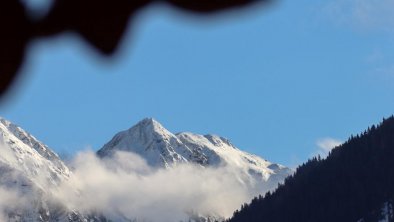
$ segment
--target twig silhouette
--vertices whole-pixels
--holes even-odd
[[[163,0],[55,0],[53,6],[47,15],[38,21],[32,21],[27,15],[23,4],[18,0],[0,0],[0,73],[1,77],[0,86],[0,97],[4,94],[17,75],[19,69],[24,59],[26,46],[33,38],[41,38],[54,36],[69,31],[77,33],[105,55],[111,56],[116,50],[120,41],[124,35],[128,22],[136,13],[140,9],[150,4],[157,2],[165,2],[180,9],[195,13],[205,14],[214,13],[227,9],[252,5],[254,3],[266,3],[271,0]]]

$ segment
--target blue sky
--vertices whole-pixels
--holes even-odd
[[[172,132],[189,131],[202,134],[213,133],[226,137],[243,150],[263,156],[269,160],[291,166],[301,163],[314,154],[326,149],[327,144],[333,144],[361,131],[394,113],[394,3],[389,0],[376,1],[372,0],[297,1],[283,0],[270,7],[223,14],[206,18],[176,12],[166,7],[152,7],[142,13],[133,23],[120,51],[112,58],[108,59],[101,56],[76,36],[67,34],[51,40],[34,42],[29,48],[27,60],[22,71],[23,75],[7,100],[0,105],[0,115],[20,125],[59,153],[72,153],[87,148],[98,149],[117,132],[130,127],[145,117],[154,117]]]

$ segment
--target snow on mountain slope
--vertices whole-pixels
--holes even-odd
[[[0,117],[0,195],[12,194],[11,200],[3,203],[1,200],[0,205],[2,212],[0,212],[0,221],[81,221],[85,218],[75,212],[68,210],[61,204],[52,199],[52,191],[60,186],[60,184],[68,180],[72,173],[60,159],[57,154],[52,151],[45,145],[21,128]]]
[[[23,172],[38,183],[42,183],[45,181],[38,181],[38,175],[51,184],[55,185],[69,177],[70,171],[55,153],[42,143],[21,128],[13,124],[6,120],[1,118],[0,121],[0,131],[1,135],[0,139],[0,143],[4,145],[2,149],[10,148],[8,155],[1,155],[0,160],[3,164],[6,164],[13,168],[17,169]],[[7,150],[3,151],[7,153]]]
[[[167,130],[156,121],[152,119],[145,119],[137,124],[137,125],[126,131],[121,132],[115,135],[115,137],[100,150],[98,151],[98,155],[102,157],[117,150],[124,151],[131,151],[144,157],[151,166],[162,166],[167,167],[181,163],[188,162],[188,158],[192,157],[192,151],[188,148],[183,146],[182,142],[173,134]]]
[[[123,152],[120,159],[112,158],[99,159],[94,153],[89,160],[88,154],[82,152],[81,162],[76,161],[71,172],[58,155],[23,129],[0,117],[0,221],[48,221],[71,222],[87,221],[91,222],[104,221],[108,218],[114,221],[129,221],[138,218],[145,222],[145,215],[153,221],[163,221],[161,213],[172,212],[165,221],[177,221],[185,219],[195,222],[221,220],[232,213],[239,205],[255,195],[273,188],[289,174],[291,170],[278,164],[274,164],[254,155],[241,151],[224,138],[213,135],[201,135],[190,133],[172,134],[154,119],[145,119],[130,129],[119,133],[97,153],[101,157],[110,157],[116,151],[129,151],[139,154],[147,163],[140,159],[143,169],[148,168],[147,172],[127,168],[128,165],[122,165],[126,159],[139,166],[135,157],[126,158],[129,154]],[[216,206],[216,202],[223,202],[224,198],[227,203]],[[167,193],[161,189],[167,183]],[[151,209],[155,209],[155,214],[153,218]],[[131,186],[137,191],[131,191]]]
[[[137,154],[146,159],[147,163],[154,167],[163,167],[167,168],[186,163],[192,163],[207,167],[212,167],[225,166],[233,168],[239,178],[240,182],[253,186],[265,191],[272,189],[287,176],[292,173],[292,170],[281,165],[272,163],[259,157],[240,150],[229,142],[227,139],[214,135],[201,135],[190,133],[183,133],[173,134],[166,129],[158,122],[151,118],[146,118],[131,128],[117,134],[97,152],[100,157],[104,157],[111,156],[114,151],[129,151]]]

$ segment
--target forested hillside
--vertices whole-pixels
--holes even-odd
[[[252,222],[256,221],[279,222],[294,221],[303,222],[344,221],[348,222],[365,221],[393,221],[392,209],[392,202],[394,198],[394,117],[392,116],[378,125],[370,127],[364,132],[359,135],[353,136],[346,142],[333,150],[325,160],[317,156],[299,167],[294,175],[287,178],[283,185],[279,186],[277,190],[272,193],[267,193],[264,197],[260,196],[255,198],[248,204],[243,205],[241,209],[235,212],[229,222]],[[383,206],[389,206],[389,210],[385,210]]]

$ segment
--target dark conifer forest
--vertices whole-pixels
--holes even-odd
[[[287,178],[275,191],[264,196],[255,197],[251,202],[242,206],[240,210],[236,211],[229,222],[284,222],[291,221],[302,222],[347,221],[362,222],[375,221],[394,221],[392,213],[392,202],[394,198],[394,117],[392,116],[378,125],[370,127],[360,135],[352,136],[343,144],[332,150],[326,159],[315,157],[298,167],[295,174]],[[384,213],[386,207],[388,212]]]

